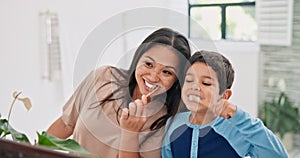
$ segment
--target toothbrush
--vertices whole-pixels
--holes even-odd
[[[153,90],[146,95],[147,100],[148,104],[151,100],[151,95],[155,93],[159,88],[159,86],[157,86],[153,88]]]

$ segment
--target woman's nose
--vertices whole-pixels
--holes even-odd
[[[150,75],[149,79],[153,82],[158,82],[160,78],[159,76],[160,74],[160,70],[156,68],[154,69],[151,71],[150,70]]]

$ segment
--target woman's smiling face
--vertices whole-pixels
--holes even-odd
[[[192,65],[187,71],[182,90],[182,99],[188,109],[193,112],[207,112],[208,109],[209,111],[210,106],[216,104],[219,99],[220,99],[221,95],[219,95],[219,85],[217,75],[215,71],[209,66],[208,67],[205,63],[199,62],[197,62],[193,64]]]
[[[158,89],[153,95],[161,94],[165,92],[170,89],[177,78],[177,74],[179,70],[179,58],[177,53],[170,48],[162,45],[155,45],[143,54],[140,59],[137,65],[135,73],[135,77],[137,82],[136,94],[138,95],[134,97],[138,97],[141,95],[145,95],[149,93],[157,87]]]

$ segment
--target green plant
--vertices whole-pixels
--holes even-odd
[[[28,137],[24,134],[20,132],[19,132],[12,127],[11,126],[9,123],[12,110],[13,107],[17,99],[23,103],[27,110],[30,110],[31,106],[31,102],[29,98],[21,98],[19,97],[21,93],[22,92],[16,93],[18,92],[14,92],[13,95],[13,100],[10,106],[9,113],[8,112],[8,117],[7,119],[0,119],[0,134],[1,138],[5,138],[10,135],[11,135],[13,140],[19,142],[21,142],[30,143]],[[0,117],[1,118],[1,114]]]
[[[271,130],[275,133],[279,133],[280,137],[283,138],[284,134],[289,133],[287,132],[299,133],[300,129],[300,117],[298,108],[293,106],[288,97],[284,92],[280,92],[279,97],[275,97],[270,101],[265,101],[263,106],[264,110],[263,119],[265,125]]]
[[[49,147],[56,150],[61,150],[84,155],[90,155],[97,156],[93,154],[84,149],[84,148],[75,141],[72,139],[63,140],[48,134],[48,133],[43,131],[41,134],[37,132],[38,138],[37,144],[33,144],[35,145],[39,145]],[[27,136],[23,133],[19,132],[13,128],[10,124],[10,119],[12,110],[14,105],[17,100],[22,102],[24,106],[25,106],[27,110],[30,110],[31,106],[31,102],[29,98],[21,98],[19,97],[21,93],[14,92],[13,95],[13,100],[10,106],[8,117],[7,119],[1,118],[1,113],[0,116],[0,135],[1,139],[6,139],[7,136],[11,136],[13,141],[18,142],[22,142],[26,143],[31,144]]]

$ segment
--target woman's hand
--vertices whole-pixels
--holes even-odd
[[[132,101],[129,105],[129,108],[124,108],[122,111],[120,121],[120,127],[123,129],[133,132],[140,132],[145,124],[147,120],[146,115],[146,110],[145,106],[148,102],[147,103],[147,98],[144,94],[141,99],[138,99],[133,102]]]
[[[122,111],[120,121],[120,126],[122,130],[121,133],[120,147],[119,154],[118,158],[125,158],[129,157],[134,158],[140,158],[139,149],[139,132],[141,131],[145,124],[147,120],[146,115],[146,110],[145,106],[148,102],[147,103],[147,98],[144,94],[141,99],[138,99],[133,102],[129,103],[129,108],[124,108]]]

